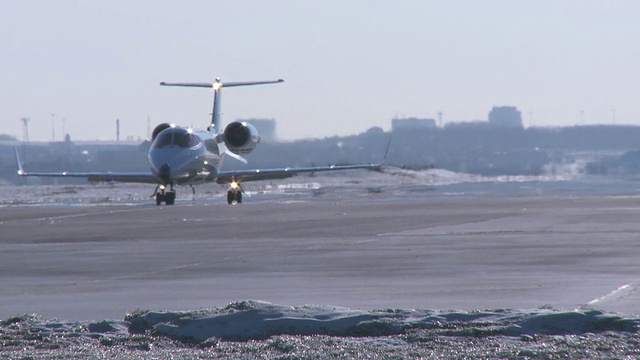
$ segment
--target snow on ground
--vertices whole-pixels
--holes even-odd
[[[28,319],[30,332],[61,332],[96,338],[113,334],[152,334],[186,342],[204,342],[212,338],[235,341],[260,340],[279,335],[323,335],[343,337],[374,337],[405,334],[422,330],[449,336],[490,336],[579,335],[587,333],[600,333],[610,331],[635,333],[640,329],[640,318],[630,318],[615,314],[607,314],[597,310],[581,311],[558,311],[549,309],[519,310],[506,309],[467,311],[417,309],[392,309],[365,311],[329,306],[306,305],[293,307],[273,304],[260,301],[238,301],[221,308],[192,311],[170,311],[136,310],[126,315],[124,320],[106,320],[95,322],[41,321],[37,317],[24,315],[5,320],[4,326]]]
[[[640,355],[638,329],[640,318],[630,318],[598,311],[556,311],[548,309],[460,311],[391,309],[372,311],[363,311],[327,306],[284,306],[258,301],[239,301],[222,308],[182,312],[138,310],[126,315],[123,321],[109,320],[86,322],[44,321],[35,315],[24,315],[0,321],[0,358],[118,358],[122,359],[159,358],[188,359],[193,358],[294,359],[427,358],[442,359],[493,358],[629,358]]]
[[[535,310],[531,311],[511,310],[477,311],[472,312],[392,309],[373,311],[362,311],[336,307],[307,305],[298,307],[291,307],[256,301],[243,301],[230,304],[225,308],[192,312],[170,312],[140,311],[127,316],[130,332],[148,331],[175,339],[203,341],[213,337],[228,340],[264,339],[276,335],[376,336],[405,334],[408,330],[429,329],[447,335],[458,335],[487,334],[513,336],[542,334],[555,335],[582,334],[588,332],[621,331],[635,332],[640,324],[640,319],[625,318],[596,311],[586,311],[558,312],[550,310]]]

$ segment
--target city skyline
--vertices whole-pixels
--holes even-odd
[[[203,128],[208,124],[213,93],[200,89],[168,89],[157,86],[160,81],[211,81],[217,76],[227,81],[286,79],[282,86],[224,90],[224,122],[242,118],[275,118],[278,122],[278,138],[285,140],[361,133],[375,125],[389,131],[392,117],[437,118],[440,111],[445,124],[452,121],[485,119],[493,106],[516,106],[522,113],[524,126],[560,126],[602,124],[640,124],[640,106],[634,98],[640,87],[640,76],[635,61],[640,53],[640,45],[635,40],[640,33],[634,17],[640,4],[632,1],[562,1],[513,2],[505,0],[482,2],[468,0],[442,1],[388,1],[314,2],[279,1],[267,4],[254,0],[239,4],[214,1],[191,1],[179,4],[167,1],[55,2],[31,0],[8,3],[0,16],[3,78],[0,83],[2,132],[22,139],[22,117],[30,118],[29,137],[34,141],[62,140],[63,126],[74,140],[115,140],[115,121],[121,120],[121,137],[146,137],[149,117],[151,128],[162,121]]]

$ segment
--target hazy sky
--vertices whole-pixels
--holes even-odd
[[[121,120],[121,136],[147,137],[147,116],[153,129],[156,123],[167,122],[203,128],[208,124],[213,94],[205,89],[169,88],[157,86],[160,81],[212,81],[218,75],[225,81],[285,79],[285,84],[246,88],[231,88],[223,91],[223,122],[252,117],[276,118],[280,139],[360,133],[376,125],[388,131],[392,117],[399,116],[435,117],[442,110],[445,122],[485,118],[494,105],[517,105],[527,125],[539,126],[611,123],[614,108],[616,124],[640,124],[640,0],[525,0],[313,1],[173,1],[165,0],[121,1],[14,0],[2,3],[0,17],[0,132],[22,137],[21,117],[30,117],[30,140],[52,140],[52,113],[57,141],[62,137],[62,118],[73,140],[115,139],[115,119]]]

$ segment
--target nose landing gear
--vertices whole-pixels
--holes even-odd
[[[159,207],[164,201],[166,205],[173,205],[175,202],[176,193],[173,188],[173,184],[170,184],[170,190],[166,191],[166,187],[163,183],[156,188],[156,190],[154,194],[156,199],[156,203]]]
[[[230,185],[230,186],[227,193],[227,198],[228,204],[230,204],[231,205],[234,201],[239,204],[242,203],[242,189],[239,183],[235,181],[233,181]]]

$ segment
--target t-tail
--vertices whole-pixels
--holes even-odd
[[[208,131],[218,133],[222,131],[220,124],[221,115],[220,96],[220,92],[223,87],[231,87],[244,86],[257,85],[281,83],[285,81],[281,79],[270,81],[261,81],[239,82],[228,82],[222,83],[219,77],[212,83],[173,83],[161,82],[160,86],[171,86],[194,87],[212,88],[214,91],[213,107],[211,121]]]

